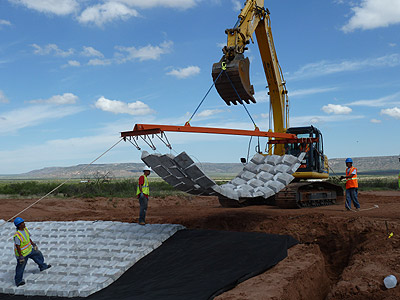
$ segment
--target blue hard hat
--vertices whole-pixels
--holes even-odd
[[[350,158],[348,158],[344,161],[347,163],[353,163],[353,160]]]
[[[25,222],[24,221],[22,218],[18,217],[17,217],[16,219],[15,217],[14,224],[17,228],[21,223]]]

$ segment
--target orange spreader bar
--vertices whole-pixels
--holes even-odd
[[[279,133],[269,132],[265,131],[261,131],[257,128],[253,130],[228,129],[222,128],[196,127],[193,127],[188,124],[181,126],[166,125],[146,124],[136,124],[132,131],[121,132],[121,137],[136,136],[144,135],[153,134],[164,132],[177,132],[200,133],[217,134],[250,136],[267,137],[288,139],[295,139],[297,138],[295,134]]]

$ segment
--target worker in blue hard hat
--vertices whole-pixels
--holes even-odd
[[[15,280],[15,284],[18,286],[24,285],[23,275],[27,262],[29,258],[33,260],[39,267],[40,271],[43,271],[51,267],[51,265],[44,263],[44,258],[42,254],[38,249],[37,245],[31,240],[31,235],[26,227],[23,219],[19,217],[14,219],[14,224],[17,230],[13,237],[14,241],[14,248],[17,261]]]
[[[347,167],[346,172],[346,176],[341,176],[340,179],[346,179],[346,199],[345,204],[346,210],[351,210],[351,204],[353,201],[354,207],[355,205],[356,210],[360,210],[360,205],[358,201],[358,183],[357,170],[353,165],[353,161],[351,158],[347,158],[345,162]]]

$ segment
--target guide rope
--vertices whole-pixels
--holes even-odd
[[[72,176],[69,177],[69,178],[60,184],[45,195],[21,211],[6,221],[6,223],[0,225],[0,227],[1,227],[6,224],[10,221],[38,203],[45,198],[55,191],[57,190],[66,183],[70,181],[72,178]],[[84,167],[81,171],[82,172],[99,159],[112,149],[124,139],[122,137],[121,139],[95,159],[90,163]]]

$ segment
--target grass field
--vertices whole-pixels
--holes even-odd
[[[115,197],[119,198],[132,197],[136,194],[137,184],[137,179],[118,179],[108,182],[82,182],[79,180],[73,180],[69,181],[58,188],[57,187],[65,181],[58,180],[6,180],[0,181],[0,195],[7,198],[34,197],[38,197],[43,196],[56,189],[52,194],[53,197],[81,197],[85,198],[98,197]],[[397,176],[360,176],[359,183],[359,191],[374,190],[395,190],[399,189]],[[159,178],[150,178],[151,195],[157,197],[164,197],[170,195],[179,195],[184,196],[188,194],[177,190]],[[219,177],[214,179],[219,185],[227,182],[230,178],[223,178]],[[344,181],[339,181],[333,176],[330,181],[345,187]]]

